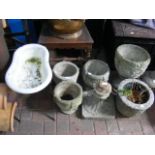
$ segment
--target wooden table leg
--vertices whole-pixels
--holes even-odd
[[[84,50],[86,58],[90,58],[92,53],[92,49],[86,49]]]

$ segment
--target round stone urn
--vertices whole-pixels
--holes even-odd
[[[121,82],[118,87],[118,96],[116,100],[116,105],[119,112],[123,115],[127,117],[130,117],[135,115],[140,114],[147,110],[147,109],[151,107],[151,106],[154,102],[154,96],[153,92],[149,86],[147,84],[140,80],[136,79],[126,79]],[[143,100],[139,103],[131,101],[131,100],[127,94],[128,92],[129,94],[129,89],[134,88],[132,87],[136,87],[133,89],[137,90],[141,89],[141,96],[143,92],[144,94],[145,92],[145,99],[143,95]],[[122,91],[127,92],[123,94],[122,95]],[[141,97],[137,95],[136,98]],[[132,85],[135,84],[137,85]]]
[[[62,61],[58,63],[54,66],[53,71],[54,75],[54,79],[55,83],[58,83],[62,81],[70,80],[76,82],[78,78],[79,74],[79,68],[74,63],[66,61]]]
[[[108,64],[103,61],[94,59],[87,61],[84,66],[83,68],[83,72],[82,74],[84,83],[88,86],[92,88],[95,87],[96,83],[99,81],[103,81],[107,82],[109,79],[110,72],[110,68],[109,68]]]
[[[141,76],[146,70],[149,64],[150,64],[151,58],[148,52],[143,48],[139,46],[131,44],[124,44],[117,47],[115,54],[115,66],[117,70],[120,75],[126,78],[137,78]]]
[[[55,87],[54,92],[54,98],[56,103],[63,113],[67,114],[71,114],[75,112],[78,108],[81,103],[82,103],[83,95],[83,91],[81,86],[77,83],[70,81],[65,81],[61,82]]]

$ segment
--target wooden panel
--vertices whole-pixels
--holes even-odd
[[[114,21],[112,22],[115,34],[115,36],[120,36],[136,38],[149,39],[155,39],[155,30],[147,28],[141,27],[142,26],[137,26],[132,24],[118,21]]]
[[[53,35],[52,34],[51,30],[46,26],[48,25],[44,25],[38,42],[41,44],[45,45],[47,48],[52,49],[57,48],[61,49],[66,48],[73,48],[77,49],[84,48],[91,48],[93,43],[93,40],[88,31],[85,25],[82,31],[83,31],[83,32],[81,36],[75,39],[62,39]]]

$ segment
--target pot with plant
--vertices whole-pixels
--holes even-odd
[[[116,105],[119,112],[123,115],[127,117],[130,117],[135,115],[138,114],[142,113],[152,106],[152,105],[154,102],[154,96],[153,92],[149,86],[147,84],[140,80],[136,79],[125,79],[119,84],[118,89],[118,96],[116,100]]]

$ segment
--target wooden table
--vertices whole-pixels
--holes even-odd
[[[59,57],[53,57],[50,59],[54,61],[67,60],[73,61],[82,60],[88,60],[86,59],[90,58],[92,50],[92,46],[94,42],[86,26],[83,27],[82,32],[82,33],[78,38],[74,39],[65,39],[58,37],[60,36],[54,35],[54,34],[51,30],[47,25],[43,25],[43,26],[39,39],[38,43],[43,45],[47,47],[51,53],[52,51],[52,50],[56,52],[56,49],[74,49],[83,50],[83,55],[80,57],[66,57],[64,52],[64,57],[59,58]]]

